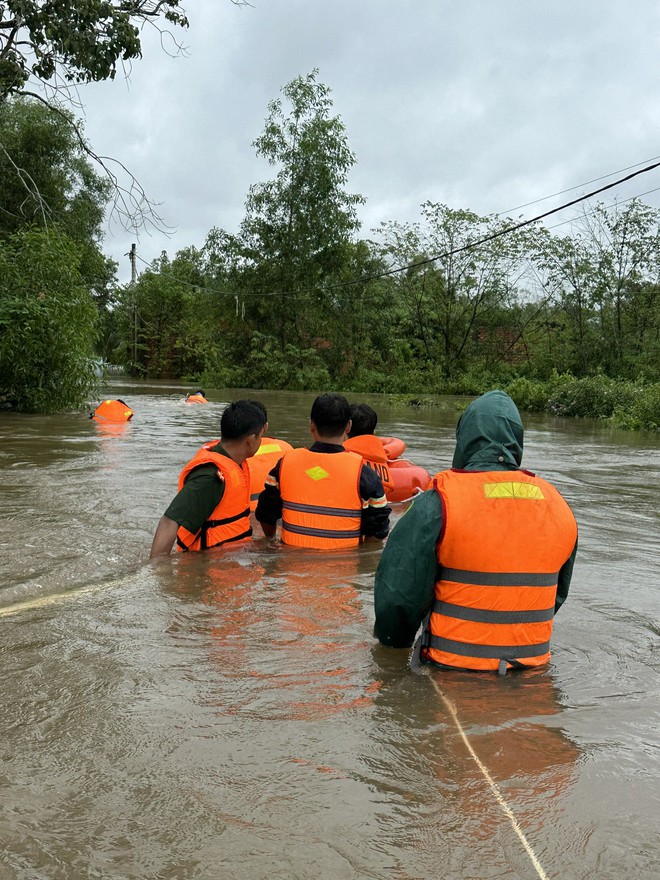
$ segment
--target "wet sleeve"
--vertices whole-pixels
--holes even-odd
[[[556,596],[554,613],[556,614],[567,598],[571,581],[578,545],[577,539],[575,545],[570,557],[564,564],[560,570],[558,578],[558,583]]]
[[[374,591],[375,613],[375,635],[382,644],[394,647],[407,647],[411,645],[417,631],[433,600],[437,568],[436,546],[442,523],[442,506],[436,491],[427,491],[419,496],[395,525],[384,548],[376,573]]]
[[[282,515],[282,501],[279,488],[279,475],[281,458],[266,477],[264,489],[260,493],[255,511],[255,517],[258,522],[271,525],[275,525]]]
[[[165,512],[166,516],[195,535],[209,518],[223,497],[224,491],[224,482],[218,476],[217,468],[212,465],[203,465],[193,470],[188,476],[182,488],[175,497]]]
[[[363,504],[361,519],[361,533],[364,537],[385,538],[389,532],[389,521],[391,509],[388,505],[380,476],[369,465],[363,465],[360,474],[360,494]]]

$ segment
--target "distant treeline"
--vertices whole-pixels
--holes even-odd
[[[616,420],[622,427],[655,429],[660,422],[660,212],[637,200],[615,205],[588,205],[561,235],[539,226],[517,229],[513,220],[480,216],[440,204],[424,203],[417,223],[384,222],[368,239],[361,235],[356,206],[365,200],[344,189],[354,161],[340,117],[333,116],[330,92],[313,74],[290,82],[270,106],[264,132],[255,142],[256,152],[277,170],[274,179],[250,187],[239,232],[211,229],[202,248],[189,247],[170,257],[164,253],[132,285],[118,286],[108,279],[109,264],[99,249],[99,205],[106,194],[98,180],[86,172],[73,143],[65,144],[71,171],[59,222],[43,215],[37,202],[28,223],[0,219],[0,266],[24,266],[0,286],[0,327],[9,328],[23,314],[38,335],[14,331],[11,346],[0,339],[0,394],[18,401],[19,408],[48,410],[51,391],[58,406],[75,404],[86,393],[83,370],[64,395],[55,393],[68,367],[66,334],[57,329],[76,325],[74,362],[101,357],[139,377],[181,379],[203,386],[390,393],[416,400],[438,393],[476,394],[497,386],[507,389],[522,408]],[[41,109],[23,102],[0,109],[0,128],[11,112],[16,133],[23,117],[39,121]],[[26,214],[19,180],[12,201],[14,215]],[[8,190],[13,166],[0,167],[0,189]],[[41,363],[45,352],[58,354],[54,370]],[[12,354],[23,366],[3,379]],[[27,165],[34,137],[21,140]],[[95,329],[90,330],[89,304],[95,305]],[[38,129],[47,141],[48,124]]]

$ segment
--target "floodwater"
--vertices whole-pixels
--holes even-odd
[[[178,471],[203,441],[217,438],[222,405],[240,394],[210,391],[208,406],[182,405],[183,387],[119,382],[105,390],[135,408],[134,421],[105,429],[78,413],[55,417],[0,415],[0,645],[2,669],[0,796],[0,880],[81,880],[85,878],[224,878],[246,880],[365,878],[476,880],[523,878],[655,880],[660,875],[659,594],[660,550],[660,435],[617,432],[589,422],[527,416],[525,466],[554,481],[577,513],[580,547],[571,592],[555,623],[552,663],[544,670],[504,678],[483,674],[408,671],[407,652],[381,648],[373,638],[373,576],[381,551],[377,544],[346,555],[298,552],[257,541],[248,549],[180,555],[154,563],[146,562],[156,523],[175,492]],[[379,433],[406,439],[409,457],[432,472],[449,466],[460,402],[446,397],[437,410],[388,409],[377,395],[364,397],[380,411]],[[306,442],[311,394],[263,392],[273,434],[299,445]]]

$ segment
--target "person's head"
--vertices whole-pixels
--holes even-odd
[[[248,400],[239,400],[229,404],[222,413],[221,422],[221,442],[226,451],[239,463],[255,454],[259,448],[265,425],[265,419],[262,410]]]
[[[268,428],[268,419],[267,410],[265,406],[262,402],[255,399],[248,399],[247,402],[258,408],[263,414],[264,418],[264,430],[266,431]]]
[[[353,437],[375,433],[378,419],[377,413],[368,405],[364,403],[352,404],[350,407],[350,416],[352,424],[348,436]]]
[[[314,427],[320,438],[335,438],[343,435],[351,429],[350,416],[350,405],[344,396],[336,393],[327,393],[317,397],[312,406],[310,416],[310,427]]]
[[[456,430],[456,445],[452,463],[453,468],[476,470],[505,469],[519,468],[522,460],[524,431],[520,415],[515,404],[508,394],[500,390],[485,393],[470,404],[460,417]]]

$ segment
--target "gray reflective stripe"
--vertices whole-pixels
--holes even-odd
[[[282,529],[296,534],[307,535],[335,539],[346,539],[359,538],[361,533],[360,529],[341,531],[318,529],[291,524],[284,521],[282,523]]]
[[[316,514],[320,515],[344,517],[360,517],[362,512],[361,509],[347,509],[317,506],[286,501],[282,502],[283,509],[293,510],[299,512]]]
[[[558,581],[558,572],[548,573],[502,572],[484,572],[447,568],[440,566],[438,570],[438,579],[459,583],[470,584],[482,586],[508,586],[515,587],[522,586],[543,587],[556,586]]]
[[[543,643],[528,645],[504,646],[476,645],[447,639],[428,634],[425,638],[425,645],[438,650],[462,656],[493,659],[513,659],[534,657],[543,655],[549,652],[550,645],[549,641]]]
[[[552,620],[554,616],[554,606],[547,609],[520,611],[499,611],[473,608],[444,602],[436,600],[432,612],[458,619],[481,623],[508,624],[543,622]]]

